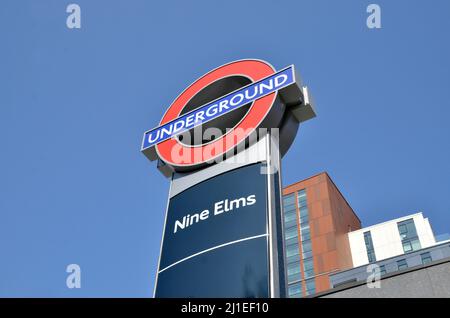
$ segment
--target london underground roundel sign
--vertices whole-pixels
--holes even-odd
[[[212,70],[195,81],[178,96],[167,110],[160,122],[159,126],[144,133],[141,150],[150,160],[159,159],[173,171],[188,171],[200,168],[234,151],[248,139],[249,135],[259,128],[272,128],[279,127],[284,115],[285,108],[293,104],[302,104],[303,100],[302,90],[297,85],[293,64],[277,72],[268,62],[252,59],[246,59],[229,63]],[[222,132],[205,138],[205,128],[215,128]],[[196,132],[202,136],[196,141]],[[192,132],[194,137],[192,142]]]

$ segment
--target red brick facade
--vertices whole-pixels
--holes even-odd
[[[352,261],[350,248],[347,235],[348,232],[361,228],[361,224],[359,219],[326,172],[322,173],[288,186],[283,189],[283,195],[292,194],[304,189],[306,190],[307,205],[309,213],[309,220],[314,268],[315,289],[316,293],[330,289],[329,276],[330,273],[352,267]],[[304,279],[303,264],[301,260],[302,279]],[[299,242],[300,240],[300,227],[298,226],[299,233]],[[297,213],[299,213],[298,206],[297,207]],[[303,292],[305,288],[303,285]]]

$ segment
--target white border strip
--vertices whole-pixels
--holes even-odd
[[[191,255],[180,260],[164,268],[157,273],[159,274],[168,269],[182,262],[199,255],[216,249],[229,245],[245,241],[262,237],[266,237],[269,235],[266,233],[264,234],[258,235],[241,239],[225,243],[199,252]]]

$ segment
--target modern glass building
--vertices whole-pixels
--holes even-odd
[[[432,230],[428,219],[423,217],[422,212],[384,222],[348,233],[351,249],[353,266],[356,267],[376,262],[399,255],[411,253],[437,244],[435,237]],[[401,270],[408,266],[400,259],[397,265]]]
[[[366,267],[370,264],[378,264],[381,275],[407,270],[412,266],[429,264],[439,257],[436,251],[426,249],[450,241],[448,236],[439,240],[435,238],[428,219],[421,212],[362,228],[359,219],[326,172],[322,173],[283,188],[283,204],[286,258],[285,262],[287,271],[288,297],[305,297],[324,292],[344,282],[355,280],[352,273],[357,273],[363,278],[367,276]]]
[[[286,265],[288,288],[288,297],[294,298],[299,297],[304,297],[330,289],[329,274],[353,267],[347,232],[361,228],[360,221],[327,173],[322,173],[285,187],[283,191],[283,200],[286,258]]]

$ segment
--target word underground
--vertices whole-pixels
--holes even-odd
[[[222,97],[181,116],[172,121],[145,133],[142,148],[142,150],[149,148],[161,142],[209,121],[219,117],[231,111],[263,97],[278,90],[288,86],[295,82],[294,70],[293,65],[285,69],[278,72],[259,81],[255,82]]]
[[[254,205],[256,202],[256,195],[253,194],[246,197],[242,197],[237,199],[231,200],[226,199],[218,202],[214,203],[214,209],[213,214],[214,216],[219,215],[223,213],[229,212],[235,209],[240,209],[238,208]],[[202,212],[191,215],[189,214],[183,217],[181,221],[180,220],[176,220],[173,233],[177,233],[178,230],[182,230],[192,225],[208,219],[210,215],[210,210],[203,210]]]

